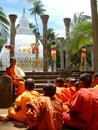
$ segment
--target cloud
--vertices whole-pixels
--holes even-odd
[[[49,15],[48,26],[48,28],[53,28],[55,32],[60,33],[60,35],[65,36],[65,33],[62,32],[65,32],[65,26],[63,20],[64,18],[68,17],[72,19],[74,14],[75,13],[79,13],[83,12],[87,15],[91,15],[91,13],[90,0],[41,0],[42,4],[44,4],[44,7],[46,10],[45,14]],[[2,5],[6,11],[8,15],[9,14],[13,13],[16,14],[18,16],[16,22],[17,25],[19,23],[19,19],[21,18],[23,10],[24,7],[26,11],[26,15],[30,22],[34,22],[34,17],[30,15],[29,9],[32,8],[32,4],[30,5],[29,3],[25,2],[24,2],[21,0],[7,0],[5,3],[4,0],[0,0],[0,5]],[[39,17],[38,19],[38,23],[40,27],[40,31],[42,34],[42,23]]]
[[[72,19],[74,14],[75,13],[79,13],[83,12],[87,15],[90,15],[91,17],[91,13],[90,0],[47,0],[49,1],[45,0],[41,0],[44,5],[44,7],[46,10],[46,12],[45,13],[49,15],[49,19],[48,24],[50,28],[51,25],[51,28],[54,28],[54,31],[61,33],[62,36],[65,36],[65,30],[64,30],[65,28],[63,20],[64,18],[68,17]]]

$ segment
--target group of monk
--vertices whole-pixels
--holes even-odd
[[[17,76],[13,70],[9,71],[12,66],[16,67],[16,61],[13,57],[10,61],[11,61],[11,66],[7,68],[7,74],[14,77],[13,78],[13,85],[15,82],[18,90],[17,92],[17,96],[13,105],[12,106],[8,108],[8,113],[7,117],[0,116],[0,120],[9,120],[13,119],[25,124],[28,126],[28,130],[64,130],[68,129],[73,130],[97,130],[98,128],[98,73],[96,72],[93,74],[88,72],[87,74],[86,72],[79,74],[81,75],[77,78],[71,77],[64,78],[62,77],[58,77],[54,82],[50,81],[47,81],[47,84],[43,86],[43,92],[41,95],[39,92],[35,91],[35,83],[34,79],[30,78],[28,78],[25,80],[21,79],[21,77]],[[18,81],[18,85],[16,82]],[[19,78],[20,80],[17,79]]]

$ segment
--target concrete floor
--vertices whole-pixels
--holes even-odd
[[[0,121],[0,130],[26,130],[27,128],[26,126],[22,126],[16,125],[19,123],[15,121]],[[2,114],[6,115],[4,114],[8,115],[7,114],[8,109],[0,109],[0,115]]]

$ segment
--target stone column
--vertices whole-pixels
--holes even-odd
[[[60,42],[60,57],[61,63],[60,61],[61,66],[61,70],[65,69],[64,68],[64,53],[63,49],[64,37],[61,37],[59,38]]]
[[[9,17],[11,25],[10,34],[10,45],[14,46],[13,47],[13,51],[10,51],[10,57],[13,57],[14,55],[15,47],[14,43],[15,45],[15,36],[16,32],[15,28],[15,24],[17,16],[18,15],[12,14],[10,14]]]
[[[39,50],[39,40],[38,42],[40,33],[38,32],[35,33],[36,41],[36,45],[38,48]],[[37,60],[39,56],[39,52],[37,53],[36,51],[36,56]]]
[[[70,41],[70,35],[69,37],[70,30],[69,32],[70,23],[71,19],[69,18],[64,18],[64,22],[66,30],[66,47],[65,45],[66,49],[66,54],[65,52],[66,56],[65,54],[66,60],[66,68],[71,68],[71,57],[70,48],[69,50],[68,45]]]
[[[97,2],[96,0],[91,0],[91,6],[92,18],[93,32],[93,42],[94,40],[93,49],[93,64],[92,62],[93,71],[94,71],[98,72],[98,9],[97,5],[98,7]]]
[[[44,71],[48,71],[48,54],[47,41],[47,24],[49,17],[48,15],[41,15],[41,19],[43,24],[43,59],[44,57],[43,61],[44,59],[44,64],[43,69]]]

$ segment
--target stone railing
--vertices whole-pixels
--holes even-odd
[[[17,64],[21,69],[22,67],[23,71],[29,71],[27,72],[34,71],[40,71],[38,72],[43,71],[43,59],[41,58],[35,59],[37,58],[29,57],[16,57]],[[7,57],[0,57],[0,69],[6,70],[5,69],[9,64],[9,58]]]

